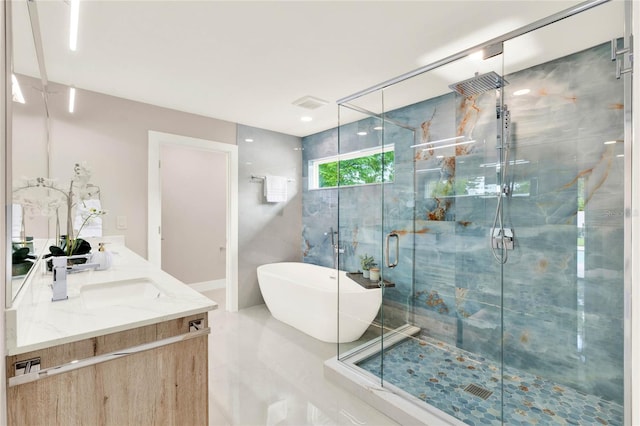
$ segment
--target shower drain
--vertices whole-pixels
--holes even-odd
[[[490,396],[491,396],[493,392],[487,389],[474,384],[470,384],[463,390],[475,396],[477,396],[485,400]]]

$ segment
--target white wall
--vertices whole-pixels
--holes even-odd
[[[160,146],[162,199],[162,269],[187,284],[224,279],[226,261],[226,199],[227,177],[226,154],[165,144]]]
[[[301,167],[302,163],[301,138],[261,129],[238,125],[239,173],[238,182],[239,192],[239,245],[238,306],[242,308],[264,303],[258,284],[256,268],[262,264],[284,261],[301,261],[302,203]],[[268,174],[288,177],[293,181],[288,184],[288,201],[281,203],[268,203],[263,200],[263,181],[251,179],[251,174],[261,176]],[[248,138],[254,142],[244,142]]]

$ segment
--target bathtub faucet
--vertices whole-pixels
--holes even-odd
[[[333,250],[333,267],[335,270],[338,266],[338,258],[339,254],[343,254],[345,252],[344,249],[340,248],[338,238],[338,231],[334,231],[333,227],[330,227],[331,243]],[[325,235],[327,235],[326,232]]]
[[[337,246],[336,241],[338,237],[338,231],[334,231],[333,227],[330,227],[330,232],[331,244],[335,249]],[[327,235],[327,233],[324,234]]]
[[[338,231],[334,231],[333,227],[330,227],[330,232],[325,232],[324,235],[325,237],[330,235],[331,243],[332,248],[333,246],[334,252],[338,250],[339,247],[337,243],[338,237]]]

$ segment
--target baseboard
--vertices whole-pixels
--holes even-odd
[[[189,285],[191,288],[199,292],[209,291],[211,290],[222,289],[226,288],[226,279],[220,279],[218,280],[207,281],[190,284]]]

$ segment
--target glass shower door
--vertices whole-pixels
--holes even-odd
[[[377,93],[350,104],[339,105],[339,126],[337,130],[338,148],[336,176],[338,205],[337,213],[339,241],[338,284],[338,355],[340,359],[349,358],[354,350],[361,354],[361,345],[375,347],[383,331],[383,322],[381,314],[382,290],[378,283],[379,269],[382,264],[383,212],[383,187],[385,182],[393,178],[393,150],[386,145],[384,139],[381,95]],[[374,280],[369,276],[374,273]]]
[[[412,140],[403,143],[396,153],[396,167],[407,173],[404,186],[397,181],[385,188],[385,221],[398,233],[401,247],[412,247],[411,257],[401,256],[399,265],[384,274],[397,285],[385,291],[383,303],[383,323],[391,329],[406,323],[401,340],[388,342],[382,353],[382,375],[387,386],[396,388],[425,403],[461,420],[489,424],[501,418],[502,324],[502,258],[507,256],[508,224],[502,218],[504,159],[508,126],[508,107],[503,104],[503,87],[508,83],[502,78],[503,68],[501,46],[495,46],[473,57],[468,57],[384,89],[385,118],[414,129]],[[421,101],[405,104],[408,93]],[[405,202],[401,196],[411,192],[414,198]],[[492,250],[490,237],[494,232],[496,236]]]
[[[401,121],[388,118],[384,113],[384,99],[381,91],[340,106],[340,125],[338,129],[339,173],[338,198],[338,226],[340,238],[340,269],[346,272],[346,279],[340,274],[338,306],[339,338],[338,354],[341,359],[352,358],[354,347],[358,359],[367,359],[373,354],[379,354],[389,335],[397,335],[395,339],[405,336],[397,328],[411,322],[403,315],[384,318],[386,310],[383,304],[386,292],[397,285],[396,281],[401,280],[403,285],[411,287],[413,282],[413,253],[414,183],[411,147],[415,140],[415,128]],[[344,326],[355,321],[369,324],[363,335],[355,340],[347,337]],[[355,314],[352,304],[366,304],[377,313],[373,319]],[[356,295],[351,285],[355,281],[368,294],[366,298]],[[382,381],[382,360],[378,357],[376,377]],[[361,302],[354,301],[360,297]]]
[[[381,384],[405,395],[426,407],[432,406],[457,419],[492,422],[501,418],[502,323],[501,284],[503,258],[507,257],[508,227],[502,215],[505,144],[508,109],[503,102],[502,55],[499,45],[479,58],[466,58],[357,99],[353,103],[370,104],[362,112],[378,108],[373,115],[381,122],[380,152],[393,150],[394,177],[371,189],[378,204],[351,214],[342,207],[349,204],[346,192],[340,191],[340,225],[361,223],[363,234],[358,233],[358,247],[376,253],[382,280],[382,304],[372,345],[355,364],[380,380]],[[489,236],[495,233],[493,250]]]

